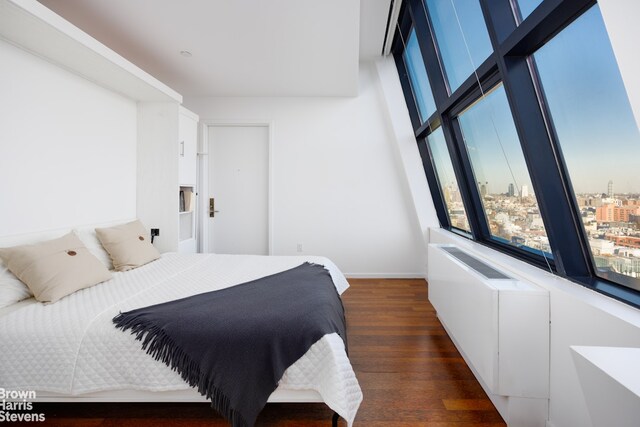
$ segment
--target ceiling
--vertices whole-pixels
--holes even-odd
[[[369,60],[381,54],[390,0],[123,0],[38,0],[43,4],[109,47],[182,94],[189,96],[354,96],[358,90],[358,65],[360,60]],[[191,52],[191,58],[181,55],[181,51]]]

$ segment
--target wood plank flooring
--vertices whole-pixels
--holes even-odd
[[[364,399],[357,416],[355,427],[502,427],[506,426],[443,329],[427,299],[427,288],[424,280],[412,279],[350,279],[351,287],[343,297],[346,310],[350,358],[364,394]],[[119,426],[144,427],[185,426],[224,426],[228,425],[205,404],[36,404],[33,412],[44,412],[47,420],[39,425],[104,427]],[[322,404],[268,404],[258,419],[257,426],[331,426],[332,411]],[[347,425],[341,420],[340,426]]]

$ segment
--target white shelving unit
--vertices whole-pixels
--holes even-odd
[[[193,253],[197,252],[196,222],[197,190],[196,184],[197,180],[197,148],[198,116],[184,107],[180,107],[179,112],[179,180],[180,184],[179,193],[179,241],[178,252]]]

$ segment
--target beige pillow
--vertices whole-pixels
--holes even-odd
[[[54,302],[76,291],[110,279],[112,275],[99,260],[89,252],[76,235],[72,232],[60,238],[35,244],[18,246],[0,249],[0,256],[10,271],[29,287],[38,301],[45,302]]]
[[[113,227],[105,228],[96,228],[96,234],[103,246],[110,256],[116,271],[126,271],[146,264],[159,258],[160,254],[157,250],[151,243],[150,234],[141,222],[137,220],[132,222]]]

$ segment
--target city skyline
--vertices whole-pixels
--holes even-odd
[[[607,184],[608,192],[598,192],[594,194],[576,194],[577,202],[594,263],[600,275],[637,286],[640,279],[640,197],[636,195],[629,197],[615,193],[613,181],[609,180]],[[490,194],[486,193],[487,182],[478,182],[481,191],[485,215],[492,237],[515,246],[531,248],[546,257],[552,256],[552,250],[546,232],[543,220],[534,197],[518,197],[515,193],[515,187],[512,183],[505,192]],[[471,231],[461,195],[456,184],[452,183],[443,189],[448,212],[452,226],[464,230]]]

